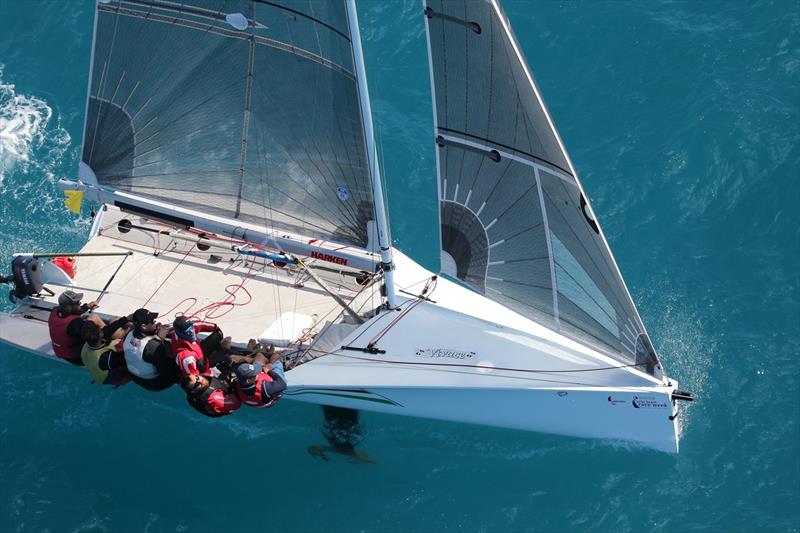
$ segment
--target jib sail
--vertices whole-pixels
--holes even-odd
[[[482,294],[535,321],[571,337],[626,364],[637,364],[650,374],[661,375],[657,357],[596,220],[505,17],[496,1],[450,0],[427,0],[424,5],[434,99],[434,116],[440,198],[442,268]]]

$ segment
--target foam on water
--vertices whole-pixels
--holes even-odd
[[[50,106],[43,100],[35,97],[16,93],[14,84],[4,82],[4,66],[0,63],[0,188],[0,192],[15,194],[14,189],[27,185],[21,180],[12,187],[3,184],[12,171],[27,175],[33,172],[44,170],[46,177],[51,178],[52,162],[61,158],[70,142],[70,135],[58,123],[54,126],[50,124],[53,112]]]
[[[63,210],[63,195],[55,184],[59,178],[71,176],[77,161],[79,147],[73,145],[71,135],[62,125],[58,114],[45,99],[18,91],[16,85],[6,80],[9,74],[0,63],[0,197],[4,198],[0,206],[0,239],[4,245],[0,249],[0,265],[7,265],[13,253],[65,249],[78,246],[84,240],[91,221],[89,217],[76,217]],[[2,302],[0,308],[8,308],[8,302]]]

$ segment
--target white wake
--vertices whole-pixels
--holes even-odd
[[[62,155],[71,141],[69,134],[57,124],[50,127],[50,122],[53,116],[53,111],[43,99],[16,93],[15,85],[4,82],[4,67],[0,64],[0,185],[14,172],[27,173],[32,164],[36,164],[35,158],[38,151],[43,149],[47,151],[45,155],[49,160],[54,155]]]

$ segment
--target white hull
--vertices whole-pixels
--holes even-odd
[[[400,367],[330,356],[303,365],[287,373],[291,385],[283,398],[294,400],[354,409],[491,426],[585,438],[631,441],[650,448],[672,453],[678,452],[678,430],[676,422],[668,418],[678,412],[671,404],[670,393],[678,386],[645,388],[613,388],[512,386],[491,388],[481,386],[482,378],[476,375],[472,386],[396,385],[396,381],[427,382],[423,372],[410,366]],[[0,314],[0,340],[19,349],[57,360],[51,349],[46,323],[7,314]],[[650,406],[645,408],[633,408],[634,397],[646,397]],[[379,384],[382,376],[389,384]],[[652,403],[665,405],[656,409]]]
[[[635,368],[621,366],[616,361],[557,334],[455,283],[439,278],[428,302],[397,294],[400,310],[384,311],[357,328],[326,351],[310,352],[316,357],[288,371],[285,398],[341,407],[579,437],[631,441],[655,449],[674,453],[678,452],[677,407],[670,397],[678,383],[654,378]],[[92,237],[84,250],[133,249],[134,255],[116,274],[101,302],[105,314],[127,314],[149,301],[149,309],[164,312],[188,295],[205,302],[216,297],[240,275],[227,264],[212,267],[200,256],[187,259],[179,246],[155,256],[144,246],[118,241],[120,236],[102,232]],[[275,291],[283,290],[283,311],[307,307],[307,314],[337,309],[323,293],[309,287],[298,288],[266,272],[248,279],[253,305],[233,309],[216,322],[240,344],[257,335],[282,312]],[[47,311],[56,298],[50,297],[22,303],[13,313],[0,315],[0,340],[30,352],[53,358],[46,321]],[[119,264],[119,258],[88,258],[80,262],[74,286],[87,293],[86,300],[94,298]],[[432,274],[395,250],[397,288],[416,295]],[[364,348],[373,342],[382,353],[340,349],[344,346]],[[112,208],[104,214],[107,229],[121,214]],[[64,287],[49,285],[57,295]],[[152,297],[152,287],[163,287]],[[173,283],[177,270],[181,283]]]
[[[584,438],[631,442],[646,447],[670,453],[678,453],[678,436],[676,423],[668,418],[671,412],[669,396],[662,390],[638,391],[603,389],[548,389],[422,388],[404,387],[388,388],[370,387],[369,394],[345,387],[333,389],[318,389],[294,386],[283,397],[314,403],[354,409],[450,421]],[[632,408],[633,398],[645,396],[661,402],[665,406],[662,410]],[[614,404],[608,400],[609,396],[613,398]]]

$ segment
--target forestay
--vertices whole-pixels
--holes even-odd
[[[443,272],[449,272],[478,292],[535,321],[628,364],[638,364],[650,374],[661,376],[657,357],[573,169],[505,17],[496,1],[458,0],[427,0],[424,11],[428,36],[436,134],[440,200],[442,260]]]
[[[95,38],[82,160],[92,169],[99,185],[237,221],[252,223],[273,230],[365,248],[377,248],[368,234],[368,221],[374,220],[374,207],[348,17],[344,1],[319,2],[313,1],[188,0],[101,0],[97,5]]]

